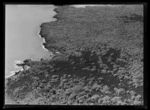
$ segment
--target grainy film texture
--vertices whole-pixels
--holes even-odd
[[[109,6],[105,5],[89,6],[78,8],[71,6],[60,6],[55,8],[56,15],[54,17],[56,21],[42,23],[40,26],[41,29],[39,34],[45,39],[44,46],[47,50],[53,53],[53,57],[49,60],[42,59],[39,61],[34,61],[30,59],[26,59],[17,66],[23,67],[23,70],[18,72],[14,75],[6,79],[6,95],[11,100],[11,104],[48,105],[143,105],[143,5],[113,5]]]

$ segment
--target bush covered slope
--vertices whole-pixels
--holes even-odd
[[[57,54],[50,60],[43,60],[39,61],[25,60],[23,65],[29,66],[31,68],[19,72],[15,75],[7,79],[6,92],[11,99],[17,103],[22,104],[75,104],[79,104],[92,105],[96,104],[101,105],[143,105],[143,12],[143,7],[139,5],[133,6],[102,7],[88,7],[79,9],[77,8],[66,6],[56,8],[53,10],[57,13],[54,17],[58,20],[50,22],[41,24],[41,30],[40,35],[47,41],[43,44],[45,48],[54,53],[59,52],[59,54]]]

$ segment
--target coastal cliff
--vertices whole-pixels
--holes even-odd
[[[130,6],[122,6],[110,7],[108,6],[104,7],[94,6],[96,7],[77,8],[69,6],[56,7],[54,10],[57,14],[53,17],[57,20],[41,24],[41,29],[40,34],[45,40],[44,47],[56,55],[50,60],[33,61],[31,60],[24,64],[30,67],[30,68],[21,72],[14,76],[7,79],[8,79],[6,92],[15,103],[22,104],[34,104],[55,105],[59,104],[80,105],[143,105],[143,7],[140,5]]]

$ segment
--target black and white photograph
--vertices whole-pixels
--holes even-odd
[[[85,105],[95,105],[108,106],[112,105],[119,106],[129,105],[136,106],[144,106],[144,81],[143,62],[144,22],[144,4],[83,4],[59,5],[59,6],[51,4],[5,4],[5,76],[4,101],[5,105]]]

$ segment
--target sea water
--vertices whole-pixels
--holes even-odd
[[[53,19],[52,17],[56,14],[53,10],[55,7],[52,5],[6,5],[5,8],[6,12],[5,10],[5,77],[7,77],[15,73],[15,71],[17,71],[21,69],[21,68],[16,66],[16,63],[19,62],[26,60],[24,59],[40,60],[41,58],[46,59],[50,59],[50,56],[51,52],[47,51],[42,45],[42,44],[44,41],[40,36],[39,34],[40,30],[40,25],[45,22],[55,21],[54,17]]]

